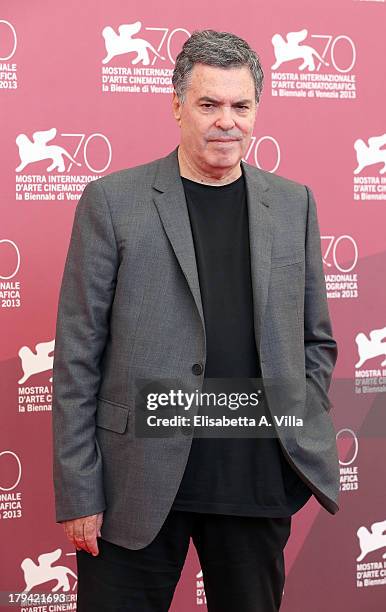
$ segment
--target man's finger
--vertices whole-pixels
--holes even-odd
[[[99,554],[99,551],[96,536],[96,519],[90,520],[89,518],[84,524],[84,535],[86,544],[90,552],[95,556]]]
[[[65,521],[63,525],[65,533],[67,537],[71,544],[74,544],[74,526],[73,521]]]
[[[91,552],[88,547],[85,539],[84,530],[84,520],[77,520],[79,521],[75,521],[74,528],[74,542],[75,546],[78,546],[87,551],[87,552]]]
[[[72,521],[68,521],[63,523],[64,530],[67,538],[72,545],[76,547],[76,550],[82,550],[82,548],[77,545],[74,538],[74,522]]]

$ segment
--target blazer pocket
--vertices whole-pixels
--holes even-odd
[[[291,253],[286,253],[272,257],[271,262],[271,268],[277,268],[286,266],[303,262],[304,260],[304,253],[301,251],[296,251]]]
[[[124,433],[128,422],[130,407],[97,397],[97,399],[96,426],[105,429],[113,431],[117,433]]]

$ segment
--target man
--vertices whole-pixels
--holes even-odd
[[[228,32],[195,31],[177,58],[173,76],[172,110],[181,132],[180,145],[164,158],[101,178],[87,186],[77,207],[60,295],[55,352],[53,418],[56,516],[78,551],[78,611],[119,610],[168,610],[192,538],[200,559],[209,612],[273,610],[280,608],[285,578],[283,550],[290,533],[291,517],[313,495],[333,515],[338,509],[339,474],[334,430],[329,414],[330,404],[327,394],[337,354],[327,307],[315,202],[308,187],[254,168],[243,161],[252,134],[264,76],[257,56],[245,41]],[[136,391],[139,380],[162,381],[170,378],[184,391],[200,391],[212,380],[237,380],[245,389],[261,377],[269,400],[263,407],[267,416],[297,416],[302,427],[275,427],[275,435],[248,437],[193,437],[194,427],[181,427],[174,436],[136,436]]]

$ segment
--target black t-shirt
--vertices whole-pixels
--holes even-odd
[[[245,381],[245,389],[250,388],[250,379],[262,376],[255,342],[249,242],[248,213],[244,175],[237,179],[224,186],[209,186],[181,177],[185,192],[194,243],[204,315],[207,344],[207,351],[203,391],[210,387],[210,378],[232,378]],[[312,493],[286,460],[277,438],[208,438],[194,437],[185,471],[173,505],[173,509],[238,515],[279,517],[292,515],[304,505]]]

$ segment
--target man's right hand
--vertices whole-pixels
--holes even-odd
[[[103,520],[103,512],[97,514],[64,521],[61,523],[63,526],[67,537],[72,544],[79,550],[83,549],[96,557],[99,553],[97,541],[97,537],[101,537],[100,527],[101,527]]]

